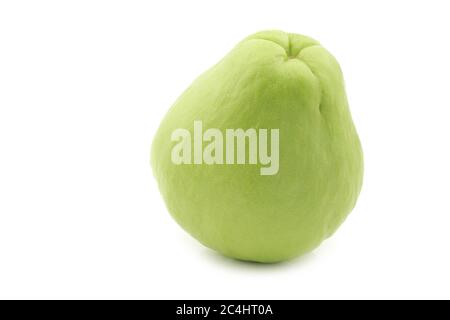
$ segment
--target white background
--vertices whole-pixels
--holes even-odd
[[[450,298],[450,153],[449,149],[450,125],[450,21],[447,1],[202,1],[3,1],[0,5],[0,298],[255,298],[275,299],[328,298]],[[352,112],[365,152],[365,182],[356,208],[336,234],[311,254],[289,262],[275,265],[243,263],[224,258],[192,240],[170,217],[160,196],[149,165],[149,151],[152,138],[164,114],[177,97],[195,77],[220,59],[241,39],[256,31],[274,28],[308,35],[317,39],[336,56],[344,72]]]

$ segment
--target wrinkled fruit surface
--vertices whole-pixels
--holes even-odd
[[[354,206],[361,188],[363,173],[363,159],[361,145],[349,111],[341,70],[335,58],[315,40],[305,36],[277,31],[263,31],[250,36],[242,41],[216,65],[198,77],[178,99],[167,113],[156,134],[152,145],[151,164],[161,192],[169,211],[178,224],[204,245],[230,257],[259,262],[276,262],[292,258],[310,251],[335,232]],[[217,128],[224,131],[228,128],[279,128],[279,171],[272,175],[260,175],[260,166],[245,164],[174,164],[170,155],[176,142],[170,140],[172,132],[178,128],[185,128],[193,132],[195,120],[202,120],[204,129]]]

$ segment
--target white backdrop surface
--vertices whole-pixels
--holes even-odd
[[[209,298],[287,299],[342,298],[450,298],[450,283],[449,124],[450,24],[447,1],[258,1],[3,1],[0,5],[0,298],[138,298],[175,298],[186,299]],[[336,234],[310,255],[276,266],[242,263],[224,258],[199,244],[178,227],[165,208],[149,166],[149,149],[153,135],[168,108],[193,79],[220,59],[240,40],[251,33],[266,29],[278,29],[308,35],[317,39],[336,56],[344,72],[351,110],[365,151],[365,181],[357,206]]]

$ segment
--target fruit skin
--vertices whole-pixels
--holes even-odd
[[[169,110],[156,134],[152,145],[151,164],[162,195],[173,218],[189,233],[205,245],[227,256],[238,259],[268,263],[290,259],[310,251],[335,232],[354,206],[362,186],[363,170],[363,157],[360,142],[349,111],[342,73],[336,59],[315,40],[305,36],[277,31],[262,31],[247,37],[218,63],[195,80]],[[176,165],[171,162],[171,150],[175,143],[170,140],[172,131],[178,128],[185,128],[193,132],[193,120],[202,120],[204,128],[218,128],[223,131],[228,128],[280,128],[279,170],[276,175],[261,176],[258,165]]]

